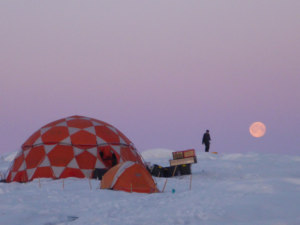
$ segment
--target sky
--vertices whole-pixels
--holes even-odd
[[[209,128],[212,140],[211,151],[222,153],[244,153],[251,152],[300,155],[300,40],[300,1],[296,0],[281,1],[277,0],[251,1],[228,0],[196,1],[159,0],[143,1],[80,1],[76,0],[56,1],[0,1],[0,154],[17,150],[33,132],[48,123],[58,119],[74,115],[80,115],[95,118],[111,124],[124,133],[140,151],[156,148],[164,148],[176,150],[193,149],[204,151],[204,147],[201,143],[204,131]],[[264,123],[267,129],[266,134],[260,138],[251,137],[249,130],[250,125],[258,121]]]

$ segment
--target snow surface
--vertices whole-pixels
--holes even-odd
[[[0,183],[0,224],[29,224],[58,225],[68,224],[72,225],[95,224],[145,224],[150,225],[179,224],[230,225],[234,224],[247,225],[293,225],[300,224],[300,157],[294,156],[273,155],[251,153],[245,154],[214,154],[197,152],[198,164],[192,165],[192,190],[189,190],[190,175],[173,178],[169,178],[164,193],[150,194],[127,193],[119,191],[101,190],[97,189],[99,181],[91,180],[92,188],[91,190],[88,179],[69,178],[64,180],[65,188],[63,189],[63,180],[41,179],[41,190],[39,186],[39,181],[35,180],[26,184],[16,183]],[[143,154],[145,160],[164,166],[168,166],[169,155],[163,150],[159,159],[159,151],[155,150],[153,154]],[[161,191],[167,178],[155,178]],[[9,165],[9,161],[2,162],[0,158],[0,166],[2,173]],[[9,159],[9,155],[5,155],[4,159]],[[174,188],[176,193],[171,193]]]
[[[173,150],[166,149],[160,148],[155,148],[157,149],[153,149],[147,150],[141,153],[144,159],[147,160],[145,159],[160,158],[165,158],[172,159],[172,154]]]

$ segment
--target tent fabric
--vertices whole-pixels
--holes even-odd
[[[82,116],[73,116],[61,119],[52,122],[42,127],[31,135],[24,143],[7,171],[6,182],[18,181],[19,182],[26,182],[40,177],[56,179],[70,177],[79,177],[77,178],[91,177],[92,173],[95,168],[109,168],[113,166],[113,160],[119,163],[127,161],[133,161],[144,166],[143,160],[137,150],[129,139],[120,131],[111,125],[99,120]]]
[[[129,192],[150,193],[161,192],[157,188],[155,183],[152,177],[145,167],[137,163],[129,161],[127,161],[117,165],[113,167],[107,172],[105,174],[102,179],[101,184],[101,189],[108,189],[119,190]]]

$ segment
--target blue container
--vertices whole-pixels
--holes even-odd
[[[172,189],[172,193],[175,193],[175,189]]]

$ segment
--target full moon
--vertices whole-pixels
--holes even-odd
[[[253,123],[250,127],[250,131],[251,135],[258,138],[263,136],[266,132],[266,127],[263,123],[259,122],[257,122]]]

